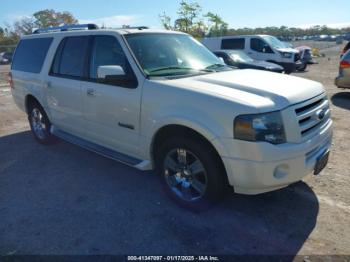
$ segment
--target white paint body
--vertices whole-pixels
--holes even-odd
[[[332,135],[332,122],[330,118],[325,125],[316,129],[306,137],[301,136],[295,108],[326,96],[323,86],[319,83],[295,77],[255,70],[238,70],[170,80],[150,80],[144,76],[123,39],[123,34],[136,33],[140,30],[98,30],[67,32],[33,35],[28,37],[52,36],[54,40],[51,45],[40,75],[11,70],[14,86],[12,92],[14,100],[19,107],[25,111],[26,95],[33,95],[41,104],[47,113],[50,120],[55,127],[92,142],[142,160],[142,164],[136,167],[144,170],[153,168],[152,149],[152,142],[158,130],[167,125],[181,125],[192,129],[204,136],[215,148],[223,161],[229,182],[239,194],[256,194],[284,187],[301,179],[313,171],[318,155],[308,159],[308,153],[330,147]],[[138,80],[138,87],[134,89],[121,88],[104,84],[66,79],[50,76],[49,71],[58,45],[63,38],[72,35],[112,35],[118,39]],[[275,111],[281,110],[286,131],[287,143],[279,145],[274,145],[264,142],[250,142],[233,139],[233,123],[236,116],[243,114],[252,114]],[[279,166],[285,168],[286,175],[281,178],[276,178],[276,170]],[[134,126],[134,130],[123,128],[117,124],[121,122]],[[93,88],[97,91],[94,97],[87,96],[88,88]]]

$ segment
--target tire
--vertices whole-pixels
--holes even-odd
[[[50,144],[54,141],[54,137],[53,136],[50,132],[51,126],[51,124],[44,110],[40,104],[36,102],[32,102],[29,106],[28,111],[28,119],[30,126],[32,132],[36,140],[40,143],[44,145]]]
[[[226,173],[219,158],[210,146],[200,140],[188,138],[172,138],[164,142],[159,148],[156,153],[156,170],[166,194],[180,206],[196,211],[204,211],[217,202],[223,197],[228,185],[226,178]]]
[[[299,72],[305,71],[307,67],[307,63],[304,63],[302,67],[298,68],[297,71],[301,71]]]

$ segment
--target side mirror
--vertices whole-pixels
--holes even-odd
[[[107,65],[105,66],[99,66],[97,70],[97,75],[98,79],[106,79],[121,76],[125,76],[125,73],[122,67],[117,65]]]

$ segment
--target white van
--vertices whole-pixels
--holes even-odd
[[[254,59],[259,60],[266,61],[281,65],[285,70],[286,73],[290,73],[295,71],[298,62],[300,62],[299,51],[295,49],[288,47],[282,42],[273,36],[265,35],[248,35],[246,36],[231,36],[223,37],[205,38],[201,41],[206,47],[212,51],[223,50],[242,50]]]

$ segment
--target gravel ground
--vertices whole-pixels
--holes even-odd
[[[17,109],[12,100],[8,86],[0,84],[0,254],[171,254],[240,254],[339,255],[350,254],[350,165],[347,158],[350,154],[350,134],[349,129],[350,92],[337,89],[332,82],[337,73],[340,46],[328,45],[321,50],[327,57],[317,59],[319,64],[310,66],[306,72],[294,75],[319,81],[324,84],[331,100],[335,131],[334,142],[329,165],[319,177],[309,176],[304,181],[281,190],[257,196],[230,195],[219,205],[204,213],[196,214],[180,209],[165,197],[154,174],[150,172],[141,172],[62,141],[47,147],[37,144],[30,134],[25,114]],[[0,80],[6,72],[8,67],[0,66]]]

